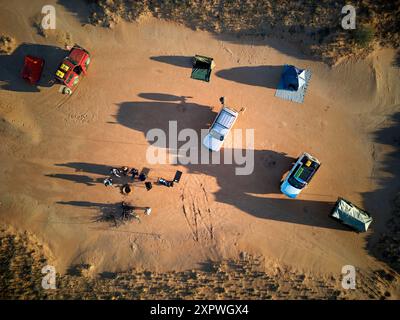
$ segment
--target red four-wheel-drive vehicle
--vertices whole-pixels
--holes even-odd
[[[78,45],[74,45],[69,52],[68,56],[63,59],[56,72],[56,78],[59,82],[63,84],[62,92],[66,94],[71,94],[74,86],[78,84],[81,76],[86,75],[88,67],[90,63],[90,55],[88,51]]]

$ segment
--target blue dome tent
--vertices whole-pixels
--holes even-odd
[[[299,69],[294,66],[290,65],[286,67],[282,76],[284,89],[286,90],[293,91],[297,91],[302,88],[305,84],[306,83],[305,74],[305,70]]]

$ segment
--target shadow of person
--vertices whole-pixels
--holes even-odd
[[[185,68],[192,68],[192,62],[193,56],[174,56],[170,55],[172,56],[156,56],[150,57],[150,59],[155,61],[172,65]]]
[[[244,84],[248,85],[264,87],[276,89],[279,83],[280,78],[283,70],[283,66],[247,66],[245,67],[237,67],[229,69],[221,70],[216,72],[216,76],[227,80]]]
[[[72,182],[85,184],[87,186],[95,186],[97,182],[98,183],[102,182],[101,180],[97,180],[85,175],[69,174],[46,174],[48,175],[44,175],[47,177],[72,181]]]
[[[54,74],[58,65],[68,53],[68,51],[55,46],[27,43],[23,43],[16,48],[12,54],[8,55],[0,55],[0,85],[2,89],[11,91],[28,92],[38,92],[40,87],[51,87],[54,83]],[[35,85],[28,84],[21,76],[21,72],[23,68],[24,58],[26,55],[30,55],[42,58],[45,62],[41,78],[37,84]]]
[[[99,164],[90,163],[82,162],[69,162],[67,163],[63,163],[55,164],[55,166],[62,167],[67,167],[75,169],[75,172],[84,172],[94,174],[102,175],[107,176],[110,172],[111,166]]]

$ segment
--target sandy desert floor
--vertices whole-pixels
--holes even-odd
[[[395,51],[379,48],[364,60],[348,60],[332,68],[297,53],[296,48],[278,40],[240,39],[192,30],[174,23],[148,17],[137,23],[121,23],[112,29],[83,25],[77,15],[56,3],[58,29],[45,37],[38,34],[30,22],[40,10],[43,1],[36,0],[17,5],[6,1],[0,1],[0,29],[2,34],[12,35],[20,45],[12,55],[0,55],[0,164],[0,223],[33,234],[50,249],[57,271],[64,274],[71,265],[86,263],[92,265],[96,273],[125,271],[132,268],[159,272],[198,269],[205,260],[219,261],[237,257],[243,252],[264,257],[265,269],[286,265],[297,272],[340,277],[342,266],[351,265],[365,272],[386,268],[370,249],[384,230],[392,211],[392,200],[399,189],[399,161],[394,157],[400,96],[399,68],[392,65]],[[219,96],[225,96],[230,105],[246,108],[234,128],[255,130],[255,169],[251,176],[235,176],[234,165],[151,165],[146,160],[146,151],[150,144],[145,133],[154,128],[168,129],[168,121],[177,120],[179,128],[205,129],[213,120],[219,108]],[[29,51],[47,57],[44,78],[49,78],[63,55],[66,41],[77,42],[92,53],[90,72],[70,98],[60,94],[58,85],[32,87],[23,83],[19,75],[24,54]],[[150,180],[159,177],[172,178],[176,170],[184,172],[181,181],[172,188],[155,187],[149,193],[140,185],[126,198],[115,188],[105,188],[102,182],[110,167],[123,165],[138,168],[150,168]],[[293,160],[304,151],[314,154],[323,164],[310,185],[297,200],[290,200],[279,192],[279,182]],[[291,64],[312,70],[312,78],[303,105],[277,99],[274,95],[282,64]],[[327,217],[338,196],[345,197],[371,212],[374,218],[372,229],[366,234],[356,234]],[[152,208],[152,216],[143,216],[141,223],[132,222],[119,228],[111,228],[108,224],[93,221],[102,211],[112,207],[123,200]],[[190,79],[190,59],[195,53],[213,57],[217,63],[210,84]],[[397,297],[399,287],[390,288],[393,297]]]

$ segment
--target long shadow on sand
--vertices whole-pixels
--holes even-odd
[[[344,230],[349,230],[329,218],[328,215],[334,204],[330,202],[301,200],[296,200],[277,198],[271,195],[280,194],[279,185],[281,178],[288,170],[295,159],[281,153],[271,150],[254,150],[254,170],[252,174],[245,176],[236,175],[235,170],[238,167],[234,164],[208,165],[187,165],[189,172],[195,174],[203,174],[215,177],[220,188],[215,194],[216,201],[232,205],[256,217],[320,227]],[[209,107],[183,101],[178,97],[174,97],[177,103],[161,101],[127,102],[119,104],[119,110],[116,117],[118,123],[137,131],[143,132],[144,136],[152,128],[160,128],[169,136],[169,126],[168,121],[177,121],[178,131],[185,128],[191,128],[200,134],[200,129],[208,128],[209,124],[213,121],[217,113],[212,111]],[[140,97],[157,97],[159,94],[141,94]],[[225,153],[221,150],[221,164]],[[169,149],[173,153],[178,151]]]
[[[119,209],[121,205],[121,203],[120,202],[116,203],[98,203],[86,201],[71,201],[63,202],[65,201],[60,201],[56,204],[75,206],[91,209],[96,209],[96,211],[100,212],[100,214],[95,216],[94,216],[92,221],[95,222],[102,221],[102,218],[107,216],[113,213]]]
[[[190,173],[208,175],[216,178],[219,188],[219,190],[214,194],[216,201],[232,205],[241,210],[259,218],[313,226],[325,228],[344,230],[349,230],[328,217],[328,216],[334,204],[333,202],[281,198],[277,198],[277,195],[281,195],[280,190],[280,181],[291,166],[294,163],[295,159],[285,154],[270,150],[254,150],[254,171],[249,175],[236,175],[235,171],[237,167],[235,164],[207,165],[186,165]],[[221,154],[221,163],[224,163],[223,158]],[[246,150],[240,150],[244,153]]]
[[[391,116],[390,121],[390,125],[378,130],[374,134],[374,141],[378,144],[389,146],[393,148],[385,157],[382,161],[381,166],[381,170],[387,174],[377,181],[378,186],[377,190],[363,194],[364,204],[367,210],[369,210],[375,220],[372,226],[374,233],[370,235],[368,243],[368,248],[375,257],[387,263],[397,271],[400,272],[400,267],[398,249],[393,251],[393,246],[398,248],[400,244],[399,240],[400,220],[400,156],[400,111]],[[384,240],[382,244],[379,243],[379,239]],[[397,197],[397,208],[394,200]]]
[[[97,179],[90,177],[86,175],[70,174],[47,174],[46,177],[67,180],[72,182],[84,184],[87,186],[94,186],[98,183],[102,183],[103,179],[99,178]]]
[[[95,164],[83,162],[70,162],[66,163],[63,163],[55,164],[55,166],[72,168],[77,172],[83,172],[92,174],[105,175],[109,174],[109,172],[111,167],[109,165],[105,165]]]
[[[166,55],[162,56],[156,56],[150,57],[150,59],[156,61],[180,67],[187,68],[192,68],[192,61],[193,57],[189,56],[181,56]]]
[[[110,170],[113,168],[119,168],[123,165],[115,165],[115,166],[99,164],[83,162],[69,162],[65,163],[54,164],[55,166],[60,167],[72,168],[76,174],[66,174],[62,173],[50,174],[46,174],[45,176],[50,178],[61,179],[69,181],[76,183],[84,184],[87,186],[94,186],[98,184],[103,184],[105,178],[110,176]],[[121,178],[116,177],[112,177],[114,186],[121,186],[128,182],[136,187],[140,187],[145,188],[143,184],[140,181],[131,179],[131,175],[125,176],[122,175]],[[145,168],[138,168],[139,172],[145,171]],[[90,175],[97,175],[93,176]]]
[[[118,112],[115,116],[117,123],[141,132],[145,134],[150,130],[156,128],[168,133],[170,128],[169,121],[176,121],[178,133],[181,129],[190,128],[198,132],[202,129],[208,128],[217,115],[210,107],[186,101],[186,97],[182,97],[165,94],[153,93],[142,93],[138,96],[150,98],[150,101],[125,102],[118,104],[119,108]],[[173,102],[178,100],[179,103]],[[161,101],[156,101],[160,98]]]
[[[54,83],[54,74],[60,61],[69,53],[67,51],[55,46],[27,43],[23,43],[15,49],[13,53],[9,55],[0,55],[0,78],[1,88],[5,90],[25,92],[36,92],[40,91],[40,87],[51,87]],[[24,60],[24,55],[33,55],[44,59],[45,63],[40,81],[35,85],[28,84],[21,76],[21,72],[23,68]]]
[[[159,101],[170,102],[178,102],[185,103],[187,100],[188,99],[193,97],[189,96],[178,96],[169,94],[161,93],[141,93],[137,95],[140,97],[149,100]]]
[[[244,84],[263,87],[273,88],[277,88],[283,68],[282,66],[271,66],[266,65],[264,66],[259,66],[237,67],[229,69],[221,70],[216,72],[216,76],[228,80]]]
[[[275,65],[263,65],[259,66],[236,67],[229,69],[220,70],[215,73],[215,75],[221,78],[232,81],[244,84],[263,87],[273,88],[277,88],[283,68],[283,66]],[[150,59],[160,62],[169,64],[180,67],[192,68],[191,59],[193,57],[181,56],[158,56],[156,57],[151,57]],[[147,94],[138,94],[142,97],[153,100],[159,100],[143,96]],[[164,100],[160,97],[162,101],[178,101],[176,100]]]

